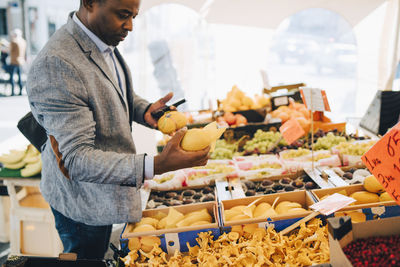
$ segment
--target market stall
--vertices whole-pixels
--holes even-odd
[[[372,39],[377,48],[372,56],[367,49],[360,49],[358,66],[362,66],[355,76],[360,86],[373,83],[374,87],[368,86],[349,100],[356,106],[355,113],[364,115],[353,124],[350,119],[337,119],[348,115],[331,110],[332,100],[327,89],[308,86],[308,80],[269,85],[267,73],[260,71],[263,84],[257,91],[233,84],[222,93],[214,94],[207,108],[195,110],[185,106],[183,100],[173,107],[167,106],[150,114],[157,122],[157,131],[133,124],[134,140],[139,139],[138,153],[161,154],[178,130],[188,127],[178,145],[183,152],[199,152],[209,148],[208,161],[202,166],[178,169],[142,179],[143,184],[135,191],[140,197],[141,210],[135,210],[143,215],[139,221],[126,221],[117,241],[110,245],[114,258],[91,260],[78,259],[76,254],[62,254],[63,247],[55,226],[54,216],[39,189],[41,179],[42,159],[40,151],[31,144],[13,147],[11,141],[0,152],[0,185],[6,186],[10,199],[9,216],[0,216],[0,227],[9,227],[10,257],[4,266],[28,266],[32,265],[75,266],[370,266],[373,261],[379,266],[398,266],[400,259],[396,249],[399,243],[400,193],[400,125],[399,92],[391,91],[395,70],[399,57],[399,37],[400,1],[390,0],[325,2],[306,0],[301,3],[289,0],[276,3],[265,1],[255,1],[247,15],[242,14],[249,6],[248,1],[187,1],[175,0],[168,3],[184,5],[196,11],[201,19],[208,23],[274,29],[288,16],[305,8],[325,8],[342,15],[356,32],[357,41],[362,45]],[[383,38],[369,38],[361,29],[369,15],[384,5],[387,16],[382,23],[386,27],[370,30]],[[145,13],[166,1],[143,1],[141,12]],[[64,163],[57,142],[51,144],[61,171]],[[0,214],[8,206],[0,204]],[[380,64],[366,64],[372,59]],[[138,84],[149,85],[142,78]],[[132,184],[117,184],[133,188]],[[68,171],[65,175],[65,179],[70,179]],[[146,176],[145,163],[142,175]],[[161,75],[155,69],[153,75]]]

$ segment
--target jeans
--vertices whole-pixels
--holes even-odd
[[[92,226],[77,222],[64,216],[64,215],[52,208],[51,209],[55,218],[56,228],[64,247],[64,253],[77,253],[78,259],[103,259],[109,244],[112,227],[112,225],[102,226]]]
[[[23,87],[21,77],[21,67],[17,65],[9,65],[10,82],[11,86],[11,95],[14,95],[14,86],[15,88],[14,74],[17,73],[18,77],[18,83],[20,90],[19,94],[21,95],[22,93],[22,89]]]

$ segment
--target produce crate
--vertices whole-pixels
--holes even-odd
[[[205,202],[207,203],[202,203],[185,205],[172,207],[176,210],[184,214],[188,214],[187,213],[201,210],[205,208],[207,209],[210,215],[212,215],[214,222],[209,224],[202,225],[196,226],[189,226],[178,228],[165,229],[153,231],[132,233],[128,231],[128,223],[124,228],[121,235],[121,238],[128,238],[144,236],[157,236],[168,233],[175,233],[191,231],[202,229],[214,228],[218,228],[218,222],[219,218],[216,206],[216,202]],[[170,208],[165,208],[161,209],[154,209],[144,210],[141,217],[148,217],[153,216],[157,213],[160,212],[168,214]]]
[[[184,189],[167,191],[153,190],[150,191],[149,198],[147,202],[146,209],[151,209],[160,208],[157,206],[161,205],[169,207],[172,207],[180,205],[185,205],[197,203],[212,202],[216,200],[215,186],[211,185],[212,186],[203,186],[189,187]]]
[[[330,253],[331,265],[333,266],[352,267],[351,263],[343,251],[343,248],[354,240],[371,237],[380,236],[400,235],[400,217],[387,218],[379,220],[374,220],[355,224],[351,224],[350,218],[345,217],[343,218],[334,218],[328,219]]]
[[[358,184],[354,185],[351,185],[347,186],[339,187],[324,189],[318,189],[312,190],[312,193],[318,201],[324,196],[329,194],[329,195],[340,192],[340,191],[345,190],[349,196],[353,193],[355,192],[362,191],[366,191],[363,186],[364,185]],[[396,202],[394,201],[386,201],[384,202],[377,202],[365,204],[360,204],[348,206],[340,210],[341,211],[345,211],[357,209],[373,208],[380,207],[393,206],[397,206]]]
[[[272,205],[276,198],[280,197],[276,204],[276,205],[283,201],[287,201],[296,202],[302,205],[302,207],[308,210],[311,205],[315,203],[312,197],[309,192],[304,190],[300,191],[291,192],[283,193],[279,193],[271,195],[249,197],[238,199],[229,200],[221,201],[221,213],[220,211],[223,226],[228,226],[248,224],[265,222],[270,219],[272,221],[277,221],[304,217],[312,213],[312,211],[308,211],[302,213],[272,216],[271,218],[255,218],[233,221],[226,221],[224,214],[224,210],[227,210],[240,205],[248,205],[254,201],[260,199],[256,204],[257,205],[263,202],[266,202]]]
[[[299,173],[273,176],[255,179],[249,180],[243,178],[240,180],[244,195],[249,197],[251,196],[255,196],[272,194],[295,191],[316,189],[320,187],[312,181],[314,180],[309,177],[302,171],[297,172]],[[261,187],[266,189],[263,191],[259,188]],[[256,187],[252,189],[253,185]],[[302,180],[302,183],[299,182]]]
[[[159,238],[161,242],[160,248],[172,255],[177,250],[184,252],[188,252],[187,241],[192,246],[196,245],[196,239],[199,232],[212,231],[216,239],[220,234],[219,222],[220,220],[216,204],[215,202],[209,202],[207,203],[194,204],[172,207],[183,214],[207,208],[209,212],[214,218],[214,222],[209,224],[197,226],[190,226],[178,228],[166,229],[149,232],[132,233],[128,232],[129,224],[126,224],[121,234],[120,238],[121,248],[124,253],[130,252],[128,247],[129,239],[134,238],[138,238],[140,239],[146,236],[155,236]],[[168,214],[169,208],[162,209],[148,210],[143,211],[143,217],[151,216],[161,211]]]

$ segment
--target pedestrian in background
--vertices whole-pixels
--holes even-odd
[[[25,63],[26,51],[26,42],[22,36],[22,32],[20,29],[16,29],[11,33],[10,54],[10,58],[11,58],[9,70],[10,75],[11,91],[11,95],[14,95],[14,86],[15,88],[14,76],[15,72],[18,76],[18,83],[20,90],[18,95],[22,95],[22,90],[23,88],[21,76],[21,69]]]

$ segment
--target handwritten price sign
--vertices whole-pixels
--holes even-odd
[[[305,135],[305,133],[299,122],[295,119],[290,119],[282,125],[279,129],[282,135],[282,136],[289,145],[300,138],[301,137]]]
[[[397,203],[400,204],[400,123],[399,123],[391,129],[388,133],[383,136],[381,140],[376,143],[362,158],[363,162],[385,188],[386,192],[388,192]]]

